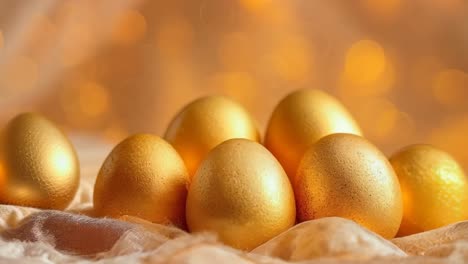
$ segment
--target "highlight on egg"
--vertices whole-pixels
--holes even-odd
[[[155,223],[166,224],[173,224],[182,228],[185,228],[185,209],[188,180],[188,174],[183,160],[172,146],[160,137],[148,134],[137,134],[127,138],[121,142],[113,149],[104,162],[97,177],[94,188],[94,208],[97,215],[113,217],[117,218],[126,215],[136,216]]]
[[[80,175],[79,163],[75,149],[69,140],[60,129],[55,126],[51,121],[36,113],[22,113],[10,120],[2,131],[0,137],[0,203],[34,207],[46,209],[64,209],[70,204],[76,193],[79,185]]]
[[[207,96],[196,100],[184,107],[174,118],[166,130],[164,138],[175,147],[183,159],[187,167],[190,176],[194,175],[200,163],[210,150],[219,144],[226,140],[234,138],[243,138],[256,141],[260,141],[260,137],[255,122],[249,113],[238,103],[226,97],[220,96]]]
[[[189,188],[186,207],[188,228],[191,232],[210,231],[215,232],[224,243],[233,247],[246,250],[251,250],[294,225],[296,212],[293,190],[287,176],[279,163],[270,152],[259,143],[244,139],[232,139],[224,142],[213,149],[206,157],[197,171]]]
[[[404,211],[402,223],[397,236],[403,236],[438,228],[459,221],[468,220],[468,181],[461,167],[451,155],[433,146],[421,144],[416,144],[404,148],[393,155],[390,159],[392,165],[399,179],[403,195],[403,205]]]
[[[297,184],[294,186],[298,211],[298,221],[303,221],[325,217],[335,216],[350,219],[386,238],[391,238],[395,236],[400,226],[403,212],[402,194],[398,180],[387,158],[373,145],[365,139],[357,135],[339,133],[326,136],[310,147],[304,155],[297,171]]]
[[[310,146],[321,138],[330,134],[339,133],[346,133],[362,135],[360,128],[351,115],[339,101],[330,95],[322,91],[314,89],[303,89],[291,93],[281,100],[274,110],[270,118],[267,128],[264,143],[267,148],[272,152],[282,165],[294,185],[295,181],[296,171],[301,159],[305,152]]]

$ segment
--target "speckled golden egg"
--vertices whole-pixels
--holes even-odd
[[[454,159],[447,153],[429,145],[413,145],[403,149],[392,156],[390,161],[399,179],[403,195],[403,203],[404,211],[402,223],[398,235],[401,236],[408,235],[433,229],[459,221],[468,220],[468,183],[462,169]]]
[[[296,199],[298,210],[298,220],[303,221],[325,217],[336,216],[350,219],[387,238],[393,238],[400,227],[403,211],[402,197],[398,180],[387,158],[374,146],[362,137],[350,134],[333,134],[323,138],[307,150],[297,170],[297,183],[295,187]]]
[[[284,98],[276,107],[269,121],[264,142],[266,147],[272,152],[282,165],[294,185],[297,168],[302,157],[305,152],[311,145],[324,136],[335,133],[347,133],[361,135],[361,130],[350,114],[339,101],[326,93],[319,90],[311,89],[305,89],[293,92]]]
[[[52,122],[38,114],[30,113],[23,113],[12,119],[3,130],[0,139],[0,203],[35,207],[47,209],[65,209],[73,199],[79,186],[79,162],[74,148],[68,139]]]
[[[173,224],[181,227],[185,227],[185,206],[187,193],[188,177],[187,171],[182,159],[171,145],[159,137],[148,134],[137,134],[127,138],[117,145],[108,156],[101,167],[94,186],[94,207],[97,214],[102,216],[119,217],[125,215],[136,216],[159,224]]]
[[[190,186],[187,201],[187,223],[190,231],[194,232],[203,231],[211,231],[216,232],[224,243],[234,247],[247,250],[252,249],[294,225],[296,212],[293,191],[287,176],[279,163],[269,151],[258,143],[244,139],[231,139],[220,144],[209,153],[197,171]]]
[[[211,149],[226,140],[234,138],[244,138],[256,141],[260,140],[258,131],[254,122],[249,113],[239,104],[228,98],[220,96],[208,96],[194,101],[183,108],[171,122],[165,134],[165,139],[173,145],[182,157],[187,167],[190,176],[193,176],[201,161]]]

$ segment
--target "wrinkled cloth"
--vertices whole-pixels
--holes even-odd
[[[82,167],[82,176],[80,188],[73,202],[65,212],[8,205],[0,205],[0,262],[31,263],[238,263],[242,264],[263,263],[396,263],[463,263],[468,261],[468,222],[461,222],[420,234],[387,240],[350,220],[334,217],[319,219],[298,224],[250,252],[240,251],[227,246],[218,241],[215,234],[209,233],[190,234],[175,227],[155,224],[136,217],[126,216],[119,219],[101,218],[95,217],[92,208],[92,193],[94,181],[101,163],[110,150],[109,146],[88,139],[76,141]]]

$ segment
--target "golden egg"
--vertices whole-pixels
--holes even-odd
[[[222,143],[213,149],[202,163],[194,176],[188,192],[187,205],[187,223],[190,231],[194,232],[203,231],[212,231],[218,234],[220,239],[228,245],[241,249],[248,250],[252,249],[282,232],[294,225],[296,212],[293,191],[287,176],[279,163],[270,152],[259,143],[244,139],[232,139]]]
[[[399,179],[403,196],[403,206],[404,210],[402,223],[398,235],[403,236],[438,228],[452,223],[468,219],[468,183],[462,169],[454,159],[447,153],[429,145],[413,145],[403,149],[392,156],[390,161]]]
[[[126,215],[136,216],[159,224],[173,224],[181,227],[185,227],[185,208],[188,180],[188,174],[182,159],[171,145],[159,137],[148,134],[136,134],[125,139],[114,148],[103,163],[96,180],[94,188],[94,207],[97,214],[102,216],[119,217]]]
[[[73,199],[79,186],[79,162],[74,148],[66,136],[49,120],[37,114],[31,113],[23,113],[12,119],[3,130],[0,139],[0,203],[35,207],[47,209],[65,209]]]
[[[335,133],[347,133],[361,135],[361,130],[350,114],[338,100],[322,91],[313,89],[306,89],[293,92],[284,98],[276,107],[269,121],[264,142],[266,147],[272,152],[282,165],[294,186],[297,167],[302,157],[305,152],[311,145],[324,136]]]
[[[362,137],[350,134],[333,134],[323,138],[307,150],[297,170],[297,183],[295,187],[296,199],[298,210],[298,220],[303,221],[319,218],[335,216],[350,219],[386,238],[393,238],[400,227],[403,211],[402,196],[398,180],[387,158],[374,146]]]
[[[234,138],[244,138],[256,141],[260,140],[258,131],[254,122],[250,115],[242,106],[228,98],[220,96],[209,96],[194,101],[183,108],[171,122],[165,134],[165,139],[173,145],[182,157],[187,167],[190,176],[193,176],[200,163],[209,151],[216,146],[226,140]]]

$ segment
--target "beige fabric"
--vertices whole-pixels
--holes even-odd
[[[433,231],[388,241],[351,221],[340,218],[329,218],[310,221],[297,225],[250,252],[242,252],[223,245],[217,241],[214,234],[190,234],[176,228],[154,224],[141,219],[129,216],[121,219],[106,219],[93,217],[92,206],[92,189],[95,177],[103,160],[111,147],[89,139],[76,140],[82,165],[82,183],[78,194],[67,212],[51,211],[0,204],[0,263],[95,263],[269,263],[396,263],[463,263],[468,261],[468,222],[458,223]]]

